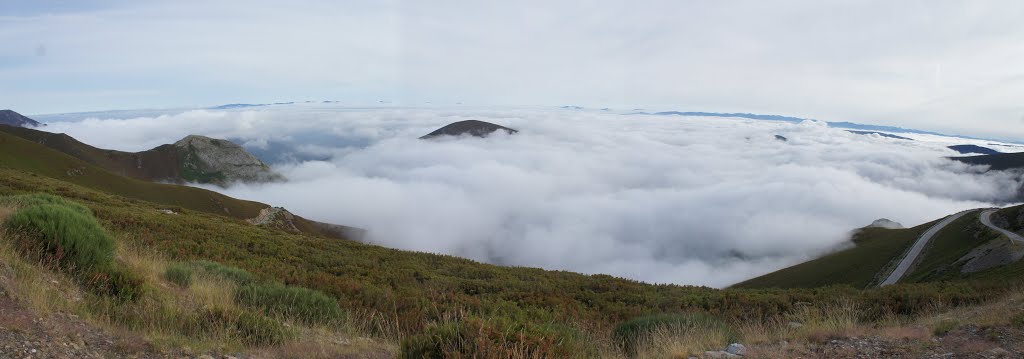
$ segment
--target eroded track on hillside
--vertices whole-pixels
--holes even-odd
[[[1024,243],[1024,237],[1013,232],[994,225],[991,220],[991,215],[1000,209],[989,209],[982,212],[980,216],[980,220],[982,224],[1004,235],[1012,240],[1020,243]]]
[[[917,259],[930,240],[940,231],[954,221],[975,210],[972,209],[949,216],[930,228],[916,240],[907,254],[903,258],[898,265],[893,271],[879,286],[885,286],[897,283],[906,273]]]

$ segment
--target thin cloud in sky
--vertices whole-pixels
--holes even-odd
[[[5,106],[27,113],[204,105],[239,102],[273,102],[300,99],[333,99],[353,104],[386,101],[409,104],[462,102],[483,105],[582,105],[625,108],[656,106],[682,110],[771,113],[832,120],[886,124],[989,137],[1024,139],[1024,108],[1017,100],[1024,87],[1024,27],[1018,26],[1024,3],[1017,1],[954,2],[934,1],[883,1],[827,2],[805,0],[704,2],[611,0],[484,2],[444,1],[201,1],[147,2],[109,0],[77,2],[43,1],[5,3],[0,9],[0,81],[8,85],[0,89]]]

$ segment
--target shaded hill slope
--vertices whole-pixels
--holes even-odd
[[[981,165],[990,166],[990,170],[1001,170],[1024,169],[1024,153],[998,153],[1000,154],[981,155],[977,156],[951,157],[951,159],[973,165]]]
[[[35,127],[42,126],[44,125],[32,119],[22,115],[14,111],[10,110],[0,110],[0,125],[4,125],[18,127]]]
[[[272,172],[270,168],[235,144],[225,140],[220,140],[199,136],[189,136],[174,144],[162,145],[149,150],[135,153],[97,148],[81,142],[65,134],[58,134],[26,128],[4,126],[0,126],[0,131],[8,133],[64,153],[116,174],[148,181],[162,181],[176,183],[192,182],[222,184],[233,181],[254,182],[263,182],[279,180],[280,176]]]
[[[955,145],[947,147],[955,151],[961,154],[976,154],[987,155],[998,154],[1002,152],[1000,152],[986,147],[975,145]]]

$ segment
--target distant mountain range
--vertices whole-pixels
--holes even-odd
[[[726,113],[708,112],[676,111],[667,111],[665,112],[631,112],[628,114],[640,114],[664,116],[670,116],[674,115],[683,116],[718,117],[743,118],[758,120],[797,123],[813,119],[786,116],[744,113]],[[830,127],[862,131],[919,134],[930,135],[977,140],[983,140],[998,141],[993,139],[987,139],[961,135],[952,135],[935,132],[918,130],[892,126],[869,125],[850,122],[839,122],[825,121]],[[997,140],[1002,142],[1006,140]],[[1011,141],[1011,143],[1020,143]]]

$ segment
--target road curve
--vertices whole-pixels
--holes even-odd
[[[900,262],[896,268],[879,286],[885,286],[894,284],[900,280],[906,273],[921,253],[926,245],[938,232],[951,223],[968,213],[975,210],[972,209],[949,216],[930,228],[917,239],[909,251]]]
[[[994,225],[991,221],[991,215],[1000,209],[989,209],[982,212],[980,216],[980,220],[982,224],[1006,236],[1012,240],[1017,242],[1024,243],[1024,238],[1016,233],[1010,231],[999,227]]]

